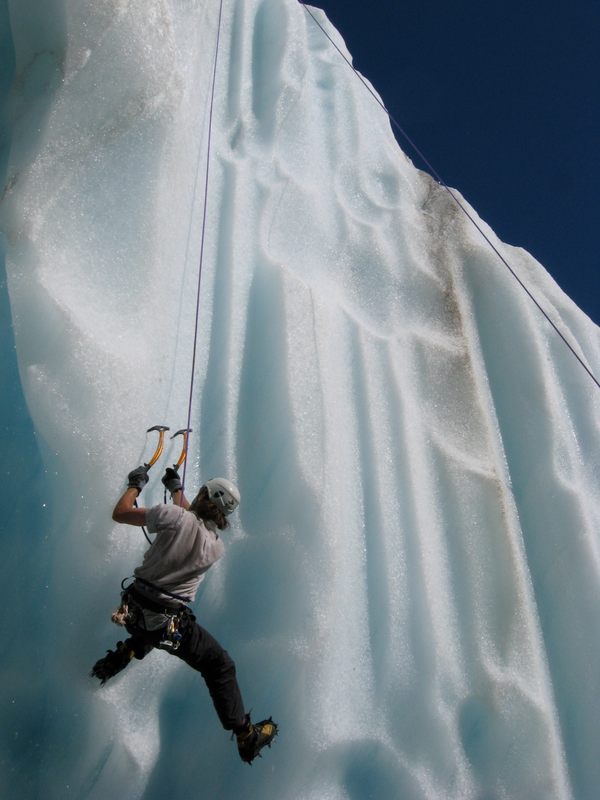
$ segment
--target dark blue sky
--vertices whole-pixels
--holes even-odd
[[[472,0],[314,0],[341,32],[359,70],[374,84],[390,111],[448,185],[456,187],[505,242],[524,247],[542,263],[560,285],[595,322],[600,325],[600,250],[597,237],[600,221],[600,0],[511,0],[479,2]],[[404,141],[401,146],[418,167],[425,167]]]

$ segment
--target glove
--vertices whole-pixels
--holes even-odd
[[[107,655],[103,658],[97,661],[90,672],[90,676],[98,678],[103,686],[109,678],[110,679],[128,666],[135,653],[126,643],[119,641],[114,651],[107,650]]]
[[[176,492],[182,489],[182,484],[176,469],[169,467],[165,469],[165,473],[161,480],[163,484],[172,495]]]
[[[128,475],[128,488],[136,488],[140,493],[149,480],[147,466],[142,465],[132,470]]]

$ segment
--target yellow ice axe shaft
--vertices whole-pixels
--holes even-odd
[[[174,465],[174,469],[178,470],[180,466],[184,463],[187,455],[188,443],[189,435],[193,430],[189,428],[187,429],[181,429],[174,434],[171,438],[172,439],[176,438],[177,436],[182,435],[183,439],[182,449],[179,457],[177,461]]]
[[[154,453],[149,462],[145,463],[146,468],[148,469],[152,467],[160,457],[164,448],[164,433],[169,430],[169,427],[160,425],[155,425],[147,430],[147,434],[153,431],[157,431],[159,435],[159,439]]]

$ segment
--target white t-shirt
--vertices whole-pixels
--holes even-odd
[[[134,575],[168,591],[181,596],[189,602],[194,600],[198,587],[205,573],[224,553],[224,545],[212,525],[199,520],[194,514],[178,506],[161,504],[148,509],[146,515],[146,526],[149,532],[158,534],[144,556],[143,564],[134,570]],[[164,596],[160,598],[173,602],[172,598]]]

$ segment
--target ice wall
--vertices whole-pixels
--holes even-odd
[[[0,788],[3,796],[25,798],[300,798],[304,800],[595,799],[600,778],[597,756],[600,641],[595,617],[599,599],[599,392],[448,194],[413,166],[398,148],[383,113],[303,9],[294,0],[224,0],[217,79],[188,486],[218,472],[231,475],[244,499],[223,562],[213,569],[195,606],[200,620],[235,656],[244,695],[255,716],[272,714],[282,727],[276,746],[251,771],[238,761],[234,746],[220,729],[200,677],[157,652],[100,691],[86,675],[90,666],[120,635],[108,620],[123,576],[131,573],[146,545],[139,531],[111,525],[110,512],[127,472],[153,450],[143,431],[156,422],[179,428],[186,423],[201,228],[210,83],[220,4],[203,0],[50,0],[1,3],[7,70],[15,62],[3,148],[6,176],[0,215],[8,279],[0,284],[3,437],[3,722]],[[600,333],[528,254],[498,241],[485,229],[594,372],[600,373]],[[161,501],[158,469],[143,499]]]

